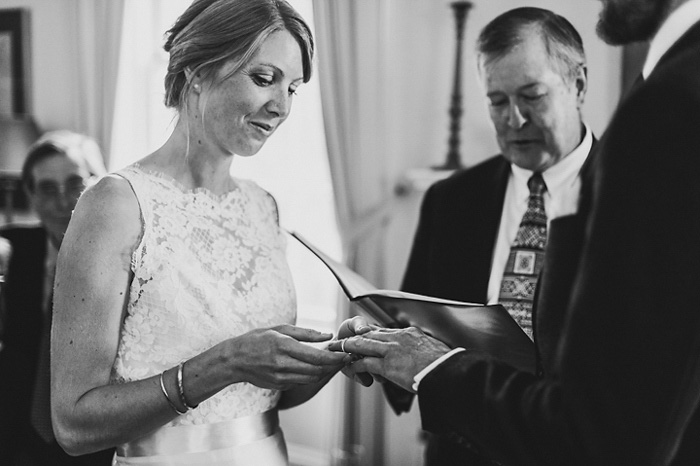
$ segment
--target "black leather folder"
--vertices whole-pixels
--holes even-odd
[[[290,233],[325,264],[335,277],[349,300],[358,305],[361,313],[371,321],[384,327],[399,328],[414,326],[454,348],[459,347],[484,353],[508,363],[521,370],[535,373],[535,346],[503,306],[463,302],[444,299],[392,290],[378,289],[361,276],[346,266],[328,256],[297,233]]]

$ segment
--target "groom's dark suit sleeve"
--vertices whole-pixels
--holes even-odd
[[[700,25],[696,25],[663,59],[647,81],[627,97],[618,110],[597,148],[591,194],[580,211],[584,224],[582,252],[569,297],[560,306],[538,306],[536,327],[557,320],[564,326],[545,358],[550,366],[543,379],[467,352],[455,355],[423,379],[418,393],[424,429],[437,433],[456,433],[472,440],[492,456],[509,464],[566,465],[700,465],[700,314],[700,73]],[[546,272],[555,276],[557,272],[546,263]]]

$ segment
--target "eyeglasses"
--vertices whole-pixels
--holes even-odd
[[[86,180],[79,176],[68,178],[65,183],[59,183],[49,180],[43,180],[37,183],[34,190],[37,196],[45,200],[55,199],[62,195],[69,198],[78,198],[82,192],[86,187]]]

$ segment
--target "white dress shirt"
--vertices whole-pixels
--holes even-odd
[[[521,220],[527,208],[529,193],[527,182],[533,172],[511,164],[511,172],[506,190],[498,235],[493,257],[488,292],[488,303],[498,302],[500,287],[506,263]],[[590,128],[586,125],[584,138],[578,147],[556,164],[542,173],[547,189],[544,200],[548,223],[554,218],[577,213],[581,183],[580,171],[592,148],[593,138]],[[417,392],[421,381],[428,373],[455,354],[465,350],[461,348],[455,348],[429,365],[414,376],[413,391]]]
[[[51,315],[54,279],[57,260],[58,250],[50,239],[47,238],[47,243],[46,256],[44,264],[43,304],[43,311],[45,316]]]
[[[511,164],[511,172],[506,190],[499,229],[492,260],[491,271],[487,293],[487,300],[489,304],[498,302],[500,289],[504,271],[511,247],[516,237],[520,222],[527,209],[529,194],[527,183],[533,172]],[[547,189],[544,195],[545,210],[548,223],[554,218],[577,213],[578,204],[581,184],[580,171],[590,152],[593,141],[592,133],[586,125],[584,139],[572,152],[557,163],[542,173]]]

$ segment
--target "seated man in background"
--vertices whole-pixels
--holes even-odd
[[[78,198],[92,177],[104,175],[105,170],[98,144],[91,138],[67,131],[53,131],[45,134],[30,148],[22,169],[22,182],[31,206],[40,220],[39,225],[9,225],[0,230],[6,280],[2,291],[3,321],[3,348],[0,352],[0,424],[0,464],[9,466],[20,465],[111,465],[113,451],[106,451],[82,457],[70,457],[58,445],[53,435],[49,406],[49,342],[52,308],[52,289],[57,252]]]
[[[496,18],[483,29],[477,41],[478,64],[501,153],[430,187],[423,200],[419,222],[402,287],[403,291],[476,303],[502,303],[528,335],[533,338],[531,311],[533,295],[543,258],[549,220],[576,213],[582,180],[590,165],[588,156],[594,143],[592,132],[582,121],[581,109],[587,89],[586,61],[581,37],[570,22],[548,10],[526,7],[509,11]],[[430,437],[426,453],[426,464],[432,466],[493,464],[463,445],[444,437]],[[395,411],[399,413],[410,408],[413,395],[387,384],[385,388]]]

